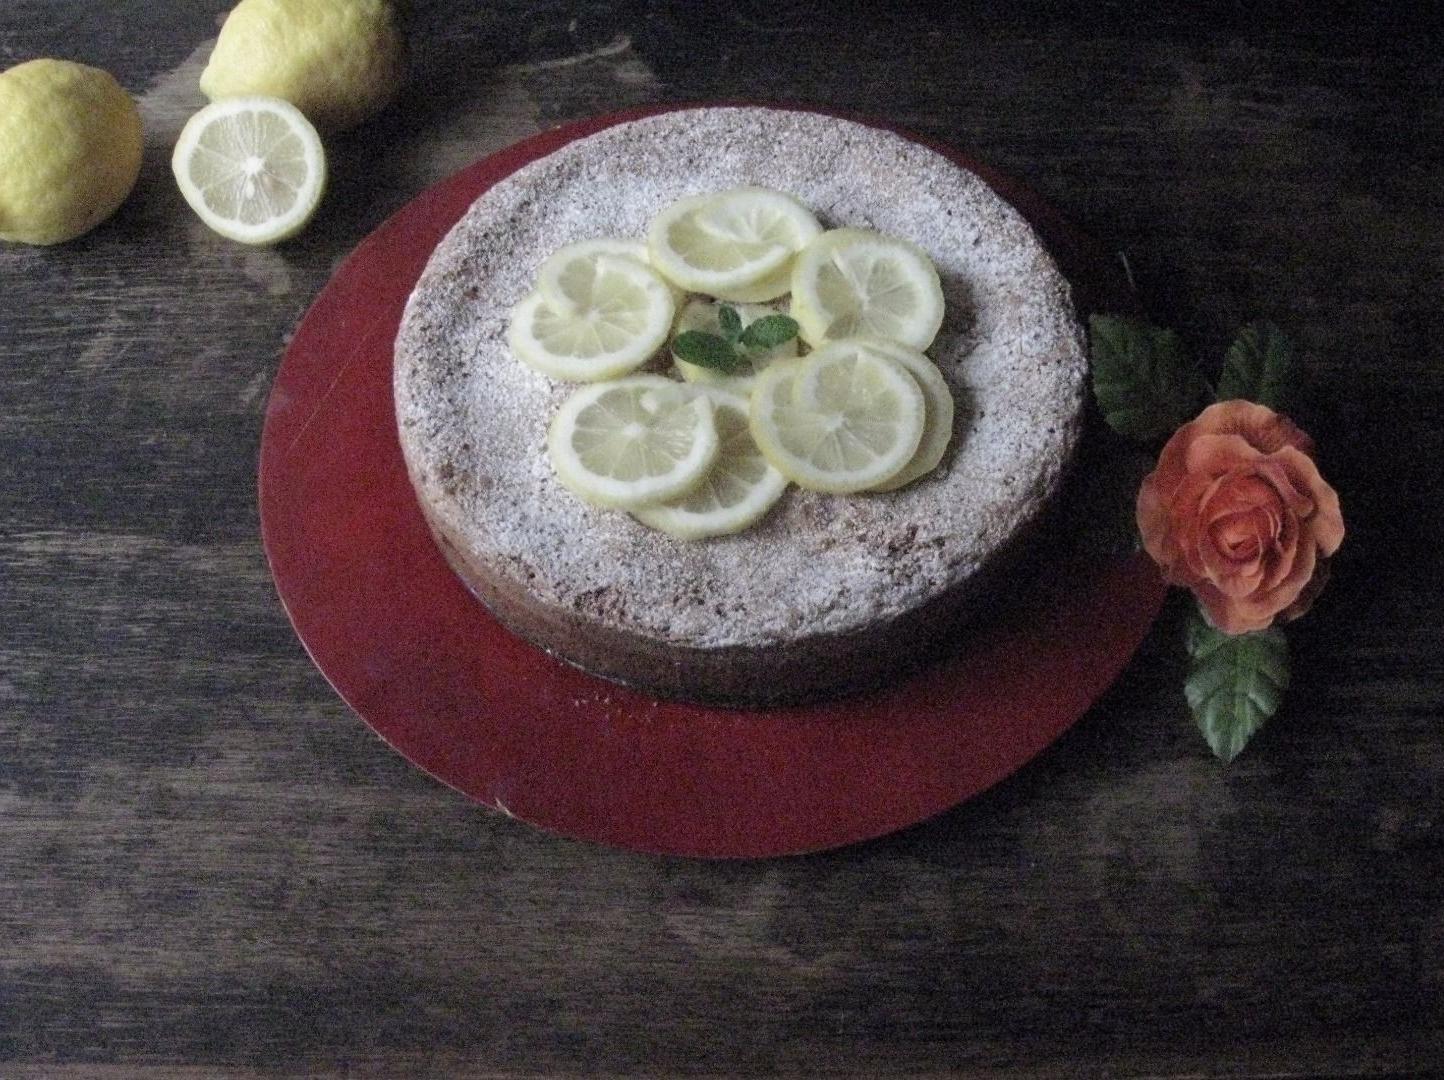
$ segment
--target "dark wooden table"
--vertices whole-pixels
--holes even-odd
[[[1440,458],[1444,451],[1444,65],[1422,22],[1320,24],[1312,9],[1135,18],[1108,4],[1069,19],[1055,5],[1011,4],[1008,16],[875,15],[869,23],[784,0],[700,4],[414,3],[409,12],[416,76],[396,107],[332,147],[335,184],[314,227],[280,251],[248,250],[209,234],[180,201],[166,163],[226,0],[116,4],[69,0],[7,0],[0,11],[0,65],[51,54],[107,66],[139,100],[149,129],[146,167],[134,197],[111,223],[67,247],[0,251],[0,1076],[134,1076],[887,1073],[1047,1076],[1419,1076],[1444,1064],[1444,700],[1441,690]],[[1042,759],[982,798],[892,838],[813,858],[725,865],[642,856],[554,839],[468,803],[395,757],[334,697],[293,636],[272,590],[258,536],[254,470],[266,394],[288,334],[338,260],[393,209],[466,162],[548,125],[635,103],[740,97],[813,103],[872,113],[946,139],[1023,178],[1128,258],[1148,311],[1215,356],[1242,320],[1269,315],[1297,335],[1306,375],[1296,417],[1320,438],[1324,471],[1341,490],[1351,531],[1325,602],[1294,634],[1297,685],[1284,711],[1230,768],[1211,760],[1183,706],[1176,602],[1115,689]]]

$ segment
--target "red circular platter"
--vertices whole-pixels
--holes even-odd
[[[480,161],[422,194],[360,244],[308,310],[287,351],[268,403],[260,459],[262,537],[282,602],[309,654],[346,702],[392,747],[425,771],[467,795],[529,823],[568,836],[640,850],[707,857],[763,857],[819,850],[875,837],[930,817],[986,789],[1025,764],[1076,721],[1125,665],[1153,621],[1165,592],[1155,569],[1136,557],[1067,556],[951,659],[871,695],[809,707],[746,712],[658,700],[581,672],[511,635],[465,589],[437,552],[411,491],[397,440],[391,388],[392,345],[405,300],[437,243],[479,195],[518,168],[601,128],[663,110],[646,109],[608,115],[539,134]],[[1074,283],[1082,307],[1131,304],[1113,264],[1027,189],[949,148],[909,135],[983,177],[1034,224]]]

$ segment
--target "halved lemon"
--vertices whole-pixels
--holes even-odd
[[[749,428],[749,402],[746,396],[708,386],[705,392],[712,402],[719,443],[717,456],[701,483],[689,493],[677,499],[632,510],[633,516],[647,525],[682,539],[695,540],[740,532],[764,517],[785,491],[788,481],[758,450]]]
[[[276,98],[239,97],[217,101],[192,116],[182,130],[172,156],[172,168],[183,197],[202,220],[217,233],[243,243],[261,245],[284,241],[306,225],[319,203],[326,181],[326,158],[316,129],[292,104]]]
[[[922,250],[906,240],[860,229],[837,229],[821,234],[796,259],[791,277],[792,315],[798,320],[804,340],[813,346],[862,335],[892,340],[925,351],[940,329],[945,307],[939,277],[931,260]]]
[[[903,487],[934,469],[941,460],[952,438],[955,407],[953,395],[945,379],[935,363],[922,353],[905,345],[880,339],[857,339],[856,343],[861,349],[891,358],[901,364],[915,380],[924,397],[925,405],[924,431],[913,457],[900,472],[872,489],[879,491],[890,491]]]
[[[685,361],[673,354],[678,371],[687,382],[725,389],[745,396],[749,393],[754,376],[776,360],[797,357],[799,342],[794,338],[770,349],[743,353],[739,368],[730,373]],[[694,298],[683,306],[674,328],[674,335],[693,330],[724,336],[720,323],[720,312],[723,304]],[[759,319],[781,313],[777,308],[765,305],[730,304],[737,314],[744,329]]]
[[[701,483],[718,453],[718,435],[708,394],[657,375],[639,375],[580,388],[562,404],[548,430],[548,456],[560,481],[583,499],[600,506],[630,509],[682,496]]]
[[[822,232],[814,216],[792,196],[766,189],[750,187],[681,199],[660,212],[649,229],[647,243],[652,265],[677,287],[723,299],[750,302],[772,299],[785,293],[791,284],[788,270],[796,253]]]
[[[757,376],[752,390],[750,427],[760,451],[784,476],[807,489],[847,494],[874,487],[896,476],[914,456],[925,428],[926,403],[916,381],[898,361],[849,341],[830,344],[801,360],[774,364]]]
[[[508,344],[518,358],[543,374],[562,380],[587,382],[614,378],[638,368],[664,345],[676,310],[672,293],[655,272],[629,257],[599,253],[587,262],[588,270],[557,287],[569,289],[566,308],[555,306],[541,290],[534,291],[514,307],[508,329]]]

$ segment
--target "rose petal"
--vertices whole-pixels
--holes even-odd
[[[1263,629],[1270,625],[1273,619],[1272,613],[1261,619],[1245,605],[1225,595],[1210,583],[1204,582],[1195,588],[1194,592],[1203,607],[1208,620],[1218,630],[1226,634],[1235,635]]]
[[[1216,483],[1200,510],[1200,530],[1196,541],[1199,560],[1208,578],[1226,595],[1237,597],[1249,595],[1260,586],[1265,572],[1263,535],[1269,531],[1270,513],[1279,509],[1279,498],[1273,487],[1243,466]],[[1229,534],[1238,539],[1231,542]]]
[[[1292,448],[1286,447],[1272,456],[1290,475],[1291,480],[1308,493],[1312,506],[1312,512],[1304,517],[1309,532],[1316,540],[1323,555],[1331,557],[1342,543],[1345,530],[1338,495],[1334,488],[1324,481],[1312,459]]]
[[[1186,475],[1185,462],[1188,448],[1201,431],[1197,421],[1192,421],[1181,426],[1169,439],[1160,454],[1156,468],[1151,477],[1163,501],[1169,503]]]
[[[1271,485],[1289,514],[1301,519],[1306,519],[1314,513],[1316,505],[1305,478],[1299,476],[1289,463],[1279,456],[1285,454],[1296,456],[1298,460],[1311,464],[1310,460],[1291,448],[1286,448],[1277,454],[1257,462],[1258,475]]]
[[[1152,559],[1161,566],[1166,564],[1169,545],[1168,508],[1156,472],[1146,476],[1140,487],[1136,505],[1136,522],[1144,548]]]
[[[1265,617],[1269,620],[1295,602],[1313,574],[1316,566],[1316,548],[1312,542],[1302,542],[1298,547],[1294,563],[1289,572],[1275,588],[1261,591],[1238,601],[1243,617],[1255,619]]]
[[[1207,577],[1207,567],[1199,552],[1205,530],[1200,509],[1208,501],[1223,482],[1223,478],[1211,479],[1204,476],[1190,475],[1182,485],[1170,509],[1169,531],[1193,581]]]
[[[1251,513],[1256,510],[1270,510],[1278,507],[1280,501],[1278,492],[1272,484],[1252,471],[1251,466],[1244,466],[1224,476],[1214,493],[1200,509],[1203,514],[1212,521],[1226,516]]]
[[[1291,515],[1285,515],[1280,519],[1278,534],[1275,538],[1272,555],[1269,559],[1269,569],[1261,585],[1263,590],[1273,590],[1291,572],[1296,554],[1299,533],[1297,519]]]
[[[1316,544],[1309,538],[1301,536],[1296,548],[1294,563],[1289,572],[1269,594],[1277,599],[1277,606],[1280,610],[1294,601],[1313,575],[1316,567],[1318,553]]]
[[[1230,434],[1210,434],[1199,436],[1192,441],[1185,455],[1185,467],[1188,475],[1220,476],[1246,464],[1262,459],[1262,455],[1241,436]]]
[[[1326,558],[1320,558],[1317,563],[1313,575],[1293,603],[1279,613],[1279,621],[1292,621],[1307,612],[1325,588],[1331,575],[1331,561]]]
[[[1262,551],[1262,544],[1254,510],[1245,510],[1240,512],[1226,513],[1207,521],[1200,533],[1200,539],[1206,542],[1217,553],[1222,565],[1234,567],[1241,572],[1250,564],[1257,560]]]
[[[1236,399],[1219,403],[1205,410],[1205,414],[1216,411],[1207,424],[1216,432],[1242,435],[1252,447],[1267,455],[1287,445],[1307,454],[1313,453],[1313,440],[1288,418],[1263,405],[1243,400]],[[1198,420],[1203,423],[1203,415]]]
[[[1210,524],[1209,531],[1212,541],[1222,554],[1235,563],[1240,563],[1257,560],[1265,547],[1267,532],[1267,513],[1260,507],[1228,513],[1215,518]]]
[[[1243,599],[1253,595],[1257,592],[1263,577],[1262,567],[1254,567],[1249,572],[1236,574],[1211,572],[1209,576],[1211,583],[1225,595],[1235,599]]]
[[[1235,597],[1248,596],[1258,588],[1263,576],[1263,568],[1257,559],[1243,564],[1236,562],[1219,552],[1209,538],[1205,537],[1200,543],[1199,558],[1205,569],[1205,576],[1224,594]]]
[[[1271,507],[1264,510],[1268,519],[1267,534],[1270,539],[1276,542],[1279,538],[1281,534],[1283,526],[1283,517],[1277,511],[1277,507]]]

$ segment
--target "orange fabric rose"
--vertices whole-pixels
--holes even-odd
[[[1213,404],[1175,433],[1163,448],[1156,469],[1142,482],[1137,501],[1137,521],[1144,546],[1170,583],[1187,587],[1197,595],[1210,621],[1223,633],[1238,634],[1266,628],[1278,617],[1286,620],[1302,615],[1324,584],[1327,562],[1343,541],[1344,527],[1337,492],[1321,478],[1312,457],[1313,441],[1289,420],[1263,405],[1237,400]]]

